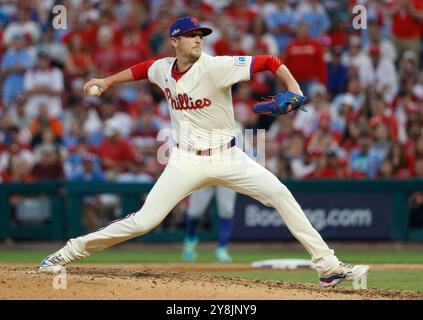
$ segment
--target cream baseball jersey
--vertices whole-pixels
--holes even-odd
[[[176,59],[172,57],[164,58],[156,61],[148,68],[148,79],[159,86],[164,93],[169,105],[172,127],[172,137],[179,145],[196,149],[218,148],[231,140],[235,135],[235,124],[233,107],[232,103],[231,86],[237,82],[250,80],[252,56],[223,56],[213,57],[203,52],[200,57],[184,75],[177,82],[172,76],[171,72]]]

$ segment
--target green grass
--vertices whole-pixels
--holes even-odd
[[[367,281],[367,287],[370,288],[386,289],[405,290],[411,290],[421,292],[423,292],[423,270],[371,270],[370,271]],[[231,277],[235,277],[266,280],[285,281],[304,283],[310,283],[317,284],[318,280],[315,272],[305,271],[288,271],[262,272],[258,271],[254,272],[240,271],[242,272],[219,272],[207,273],[209,274],[213,274]],[[346,281],[341,283],[340,286],[347,286],[352,287],[351,282]]]
[[[132,262],[136,263],[145,262],[180,262],[180,252],[175,250],[163,251],[124,251],[117,249],[111,249],[97,253],[82,261],[84,263],[88,262],[109,263],[125,263]],[[423,253],[418,251],[384,252],[379,251],[375,252],[354,252],[340,251],[336,253],[339,259],[349,263],[423,263]],[[288,258],[299,259],[308,259],[310,258],[306,252],[286,252],[264,251],[240,251],[230,251],[235,262],[246,263],[250,263],[255,260],[278,259]],[[38,263],[46,256],[53,251],[39,250],[0,250],[0,263],[5,262]],[[200,251],[198,262],[214,262],[214,258],[213,251]]]
[[[176,250],[161,251],[125,251],[117,249],[110,249],[103,252],[97,253],[86,259],[80,263],[153,263],[180,262],[180,252]],[[411,290],[423,292],[423,270],[371,270],[367,285],[371,288],[378,288],[402,290]],[[372,264],[383,263],[412,263],[423,264],[423,254],[418,251],[408,251],[392,252],[380,251],[346,252],[338,251],[337,255],[339,259],[348,263],[368,263]],[[298,271],[259,271],[219,272],[213,273],[219,275],[268,280],[277,280],[317,284],[316,272],[300,270]],[[231,251],[235,262],[242,263],[250,263],[256,260],[279,259],[287,258],[300,259],[310,259],[306,252],[245,251],[245,250]],[[52,251],[42,250],[0,250],[0,263],[38,263]],[[199,262],[215,262],[213,252],[200,250]],[[350,286],[349,281],[340,285]]]

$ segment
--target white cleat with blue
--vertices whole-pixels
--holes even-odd
[[[339,283],[345,280],[350,281],[354,281],[364,276],[366,276],[369,270],[369,265],[354,265],[342,263],[340,262],[337,269],[328,274],[320,274],[320,285],[323,287],[333,287]]]
[[[46,273],[59,273],[63,268],[63,266],[70,262],[61,254],[60,250],[48,256],[42,261],[39,268],[39,272]]]
[[[75,242],[75,239],[70,239],[65,246],[56,252],[46,257],[41,263],[39,268],[39,272],[46,273],[59,273],[63,268],[67,264],[83,256],[78,256],[75,252],[74,246]]]

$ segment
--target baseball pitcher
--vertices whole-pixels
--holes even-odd
[[[169,105],[173,138],[176,142],[166,167],[147,197],[141,209],[118,220],[95,232],[69,240],[63,248],[45,258],[39,268],[39,272],[59,272],[62,266],[132,238],[145,234],[160,224],[173,207],[182,199],[194,191],[207,186],[224,186],[240,193],[248,195],[268,206],[274,207],[279,213],[289,229],[309,253],[318,273],[321,286],[333,286],[344,280],[353,281],[368,273],[369,265],[349,265],[340,262],[316,230],[311,225],[298,203],[287,188],[272,173],[250,158],[236,145],[234,135],[235,124],[231,93],[231,86],[238,82],[250,80],[254,73],[269,70],[286,86],[286,90],[269,100],[256,105],[254,111],[261,114],[282,115],[298,109],[304,104],[305,100],[297,82],[282,61],[272,56],[211,56],[203,52],[203,38],[213,32],[210,28],[203,27],[196,18],[187,16],[176,20],[170,27],[170,42],[177,56],[142,62],[107,78],[93,79],[85,84],[84,90],[87,94],[93,86],[98,87],[100,95],[112,85],[146,79],[159,86],[164,93]]]

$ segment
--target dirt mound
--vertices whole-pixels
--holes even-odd
[[[361,291],[356,291],[348,287],[339,287],[332,289],[324,289],[316,285],[295,283],[279,281],[254,280],[203,274],[199,272],[223,270],[234,271],[235,267],[241,268],[246,266],[207,264],[188,265],[190,264],[121,264],[117,265],[109,264],[76,264],[66,269],[66,289],[55,289],[52,284],[57,283],[57,276],[37,273],[37,265],[7,264],[0,265],[0,299],[120,299],[183,300],[187,299],[194,300],[222,299],[235,300],[279,300],[316,299],[329,300],[336,299],[340,300],[349,299],[365,300],[384,299],[423,299],[423,294],[411,291],[370,289]]]

